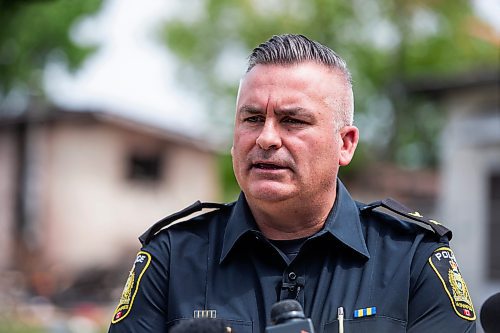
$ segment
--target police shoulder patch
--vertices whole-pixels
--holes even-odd
[[[429,264],[437,275],[441,282],[455,312],[461,318],[472,321],[476,319],[476,316],[472,301],[466,284],[460,272],[454,255],[451,249],[447,247],[442,247],[435,250],[429,259]]]
[[[132,308],[133,303],[138,290],[141,279],[144,273],[149,266],[151,259],[151,255],[144,251],[139,251],[137,256],[131,270],[130,269],[129,275],[122,293],[120,299],[119,303],[113,315],[112,323],[115,324],[119,322],[125,318],[130,312]]]

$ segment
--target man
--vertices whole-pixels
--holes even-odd
[[[339,167],[350,163],[358,142],[358,130],[353,124],[353,98],[350,75],[344,61],[330,49],[301,35],[276,35],[255,49],[250,56],[248,70],[241,81],[237,102],[232,153],[234,171],[242,192],[237,202],[225,205],[198,203],[161,221],[141,237],[143,247],[136,260],[113,318],[109,332],[164,332],[179,322],[195,317],[215,317],[224,320],[234,332],[263,332],[269,320],[271,306],[280,300],[291,298],[300,302],[307,317],[311,318],[317,332],[368,332],[475,332],[475,312],[467,289],[448,243],[451,233],[435,221],[427,220],[390,199],[368,205],[355,202],[337,177]],[[177,220],[203,208],[217,208],[210,212],[183,222]],[[406,217],[404,221],[375,210],[380,205]]]

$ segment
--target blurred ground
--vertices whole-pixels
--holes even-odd
[[[5,271],[0,274],[1,284],[0,289],[0,333],[97,333],[106,332],[118,297],[122,283],[109,287],[116,279],[110,277],[110,272],[90,271],[80,276],[66,289],[61,287],[55,288],[55,293],[49,297],[36,296],[30,291],[33,287],[32,283],[25,278],[20,272],[12,271]]]

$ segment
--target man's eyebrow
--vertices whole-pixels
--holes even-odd
[[[292,107],[290,108],[284,108],[276,109],[275,108],[274,113],[281,116],[287,115],[285,116],[295,116],[299,115],[306,116],[312,116],[312,113],[306,109],[301,107]],[[238,112],[240,113],[255,114],[262,114],[266,112],[262,110],[263,109],[254,106],[248,105],[243,105],[243,106],[239,108]]]
[[[316,113],[311,110],[306,108],[300,107],[292,107],[288,108],[284,107],[286,108],[277,109],[274,111],[277,116],[282,117],[290,117],[304,120],[306,121],[315,122],[316,118]]]
[[[276,109],[274,112],[278,115],[286,115],[290,116],[305,115],[309,115],[312,113],[307,110],[307,109],[300,107],[291,107],[293,108],[288,108]]]
[[[239,108],[238,113],[242,113],[257,114],[261,114],[266,112],[264,111],[259,108],[249,105],[243,105],[243,106]]]

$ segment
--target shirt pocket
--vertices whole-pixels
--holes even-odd
[[[240,333],[252,333],[253,331],[253,323],[249,321],[229,320],[225,320],[225,321],[230,328],[231,326],[232,332]]]
[[[406,323],[400,320],[388,317],[380,316],[375,317],[360,318],[349,320],[344,320],[344,333],[373,333],[377,332],[392,333],[406,333]],[[324,333],[339,333],[339,323],[337,319],[335,321],[328,323],[324,326]]]
[[[231,328],[233,332],[242,333],[253,333],[253,322],[249,321],[235,320],[221,319],[225,322],[226,326],[227,326]],[[180,319],[176,319],[171,321],[167,324],[167,328],[168,328],[167,332],[173,327],[181,322],[191,320],[189,321],[194,321],[197,319],[187,319],[184,318]],[[204,322],[208,324],[209,324],[210,320],[206,321]],[[210,327],[206,327],[207,329],[212,328]]]

